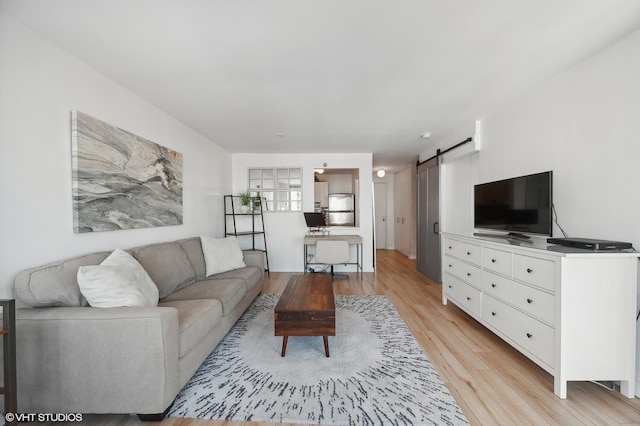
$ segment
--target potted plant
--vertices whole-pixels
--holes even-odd
[[[241,212],[244,213],[248,213],[250,210],[250,205],[252,197],[251,196],[249,192],[241,192],[239,195],[241,206]]]

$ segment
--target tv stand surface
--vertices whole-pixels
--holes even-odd
[[[498,234],[492,233],[474,232],[473,235],[480,238],[491,238],[507,240],[513,240],[527,243],[532,242],[532,238],[524,234],[517,233],[513,232],[509,232],[508,234]]]
[[[509,237],[516,238],[516,239],[529,240],[532,238],[528,236],[527,235],[515,232],[510,232],[506,235]]]
[[[451,301],[554,377],[554,393],[561,398],[567,398],[567,381],[587,381],[596,377],[603,380],[620,380],[620,391],[625,397],[633,398],[635,393],[635,375],[637,268],[639,253],[621,252],[559,252],[534,243],[534,238],[525,246],[512,245],[507,235],[502,235],[502,241],[486,239],[443,232],[443,286],[443,304]],[[489,234],[493,238],[501,235]]]

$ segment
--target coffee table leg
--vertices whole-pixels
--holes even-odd
[[[326,357],[330,357],[329,353],[328,336],[323,336],[325,351],[325,353]]]
[[[288,336],[283,336],[283,341],[281,353],[281,357],[283,357],[285,356],[286,348],[288,340]]]

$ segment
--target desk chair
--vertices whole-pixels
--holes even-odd
[[[332,281],[335,275],[334,272],[334,265],[339,264],[345,264],[350,261],[349,244],[347,241],[333,240],[318,240],[316,244],[315,260],[319,263],[330,265],[330,270]],[[339,276],[342,277],[347,278],[347,274],[344,274]]]

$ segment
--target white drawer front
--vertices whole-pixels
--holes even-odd
[[[484,292],[504,301],[552,325],[554,324],[555,299],[554,295],[547,293],[543,291],[492,273],[488,271],[483,271],[483,288]]]
[[[482,287],[482,277],[480,268],[461,261],[450,256],[445,256],[445,271],[454,276],[470,284],[479,289]]]
[[[447,297],[453,300],[456,304],[465,309],[473,315],[479,318],[481,310],[481,291],[448,274],[444,273],[445,281],[444,283],[445,287],[445,293]]]
[[[471,244],[464,242],[460,242],[459,253],[459,258],[478,266],[482,265],[481,264],[481,247],[477,245]]]
[[[485,294],[482,306],[482,319],[496,329],[546,364],[553,368],[554,366],[554,329],[531,317]]]
[[[511,253],[495,249],[485,248],[483,252],[482,260],[482,264],[483,268],[511,277],[512,271],[512,262]]]
[[[459,242],[455,240],[452,240],[448,238],[444,238],[443,246],[444,248],[444,253],[447,254],[457,257],[459,257]]]
[[[528,283],[547,289],[551,291],[555,291],[555,285],[554,281],[555,277],[555,264],[553,261],[537,258],[517,254],[513,254],[513,277]]]

